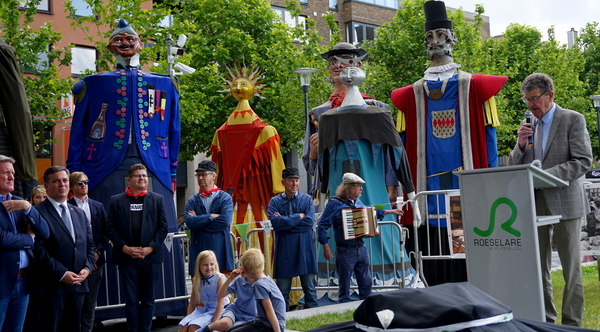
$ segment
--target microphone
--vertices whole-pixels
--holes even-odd
[[[525,122],[531,125],[530,126],[532,129],[532,121],[533,115],[531,111],[529,110],[528,109],[525,113]],[[533,135],[530,135],[528,138],[528,143],[531,147],[532,146],[534,142],[533,139]]]

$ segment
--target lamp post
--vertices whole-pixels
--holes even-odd
[[[597,113],[598,129],[599,149],[598,157],[599,156],[600,158],[600,95],[595,95],[590,97],[591,100],[592,98],[593,104],[593,105]]]
[[[304,95],[305,117],[305,123],[308,123],[309,119],[308,114],[308,94],[310,83],[310,78],[313,73],[317,72],[317,70],[312,68],[300,68],[292,71],[300,75],[300,81],[303,89]],[[307,192],[310,193],[312,189],[312,180],[311,175],[307,172]]]

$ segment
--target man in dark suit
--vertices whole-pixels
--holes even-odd
[[[545,74],[535,73],[528,76],[522,83],[523,99],[537,120],[531,125],[524,122],[519,129],[517,143],[509,157],[509,164],[525,164],[537,160],[541,161],[542,170],[570,183],[568,187],[535,190],[536,215],[563,215],[559,223],[538,228],[546,318],[547,322],[554,322],[558,316],[552,299],[552,285],[550,272],[551,262],[551,242],[553,237],[561,262],[565,283],[562,308],[562,324],[580,326],[582,322],[584,299],[582,282],[580,248],[580,234],[582,219],[586,213],[584,191],[581,177],[590,169],[593,158],[589,136],[583,114],[570,110],[564,109],[553,102],[555,94],[552,79]],[[534,145],[527,144],[528,138],[533,135]]]
[[[95,253],[96,263],[93,270],[87,279],[88,283],[89,293],[86,294],[83,306],[81,320],[81,332],[89,332],[93,331],[96,302],[99,288],[103,275],[105,264],[105,260],[104,253],[109,240],[106,237],[106,222],[107,216],[103,204],[88,197],[88,186],[89,180],[85,173],[81,172],[72,172],[69,178],[70,186],[73,196],[67,203],[77,206],[83,210],[86,216],[87,221],[91,228],[94,244],[96,248]]]
[[[90,227],[83,210],[66,202],[69,189],[69,170],[61,166],[52,166],[45,171],[44,180],[48,198],[35,206],[47,222],[50,230],[50,237],[46,240],[35,242],[35,255],[39,262],[38,286],[37,311],[40,316],[40,326],[49,331],[80,331],[81,319],[81,312],[85,295],[88,291],[87,278],[92,270],[95,263],[95,250]]]
[[[141,164],[136,164],[130,167],[128,174],[128,186],[124,193],[112,196],[109,207],[107,223],[107,236],[112,241],[113,247],[111,262],[119,267],[121,285],[124,291],[126,306],[126,316],[129,331],[137,331],[150,332],[154,313],[155,285],[158,279],[160,265],[163,260],[163,243],[168,232],[166,212],[162,196],[147,190],[148,181],[147,168]]]
[[[24,199],[10,195],[14,191],[15,171],[13,166],[15,159],[0,154],[0,203],[0,252],[0,331],[22,331],[28,304],[31,279],[34,274],[35,262],[33,254],[34,240],[47,239],[49,235],[49,230],[46,222],[34,208]]]

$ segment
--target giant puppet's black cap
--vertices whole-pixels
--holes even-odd
[[[452,21],[448,19],[445,4],[443,1],[430,0],[424,3],[425,22],[424,29],[426,31],[443,28],[448,29],[453,29]]]

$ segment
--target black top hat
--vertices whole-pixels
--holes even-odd
[[[216,170],[216,165],[213,161],[207,160],[203,160],[198,164],[198,168],[194,171],[208,171],[215,172]]]
[[[437,1],[431,0],[424,3],[423,8],[424,6],[425,19],[424,30],[426,31],[443,28],[448,29],[453,29],[452,21],[447,18],[447,14],[445,4],[443,1]]]
[[[287,167],[289,168],[285,168],[282,172],[282,178],[300,178],[299,172],[297,168],[293,167]]]
[[[342,54],[354,54],[358,56],[361,56],[367,53],[364,49],[356,48],[352,43],[342,42],[337,44],[329,51],[321,54],[322,58],[329,60],[332,56]],[[366,57],[362,60],[365,60],[369,57]]]

